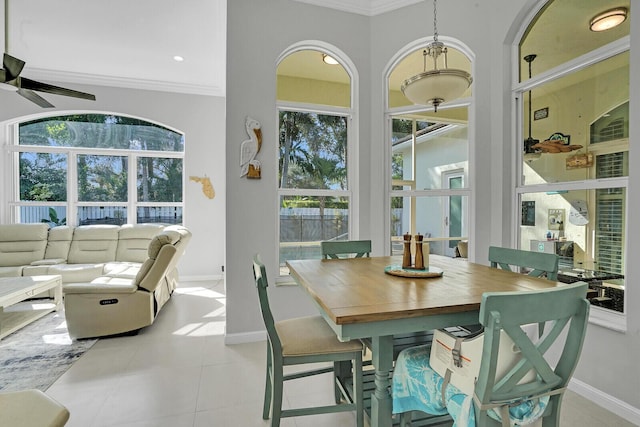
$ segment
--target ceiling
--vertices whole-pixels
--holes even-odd
[[[23,76],[44,81],[96,84],[219,96],[225,96],[226,20],[226,0],[189,0],[189,7],[178,1],[160,0],[6,0],[8,4],[8,53],[27,62]],[[587,28],[587,22],[596,12],[615,6],[629,4],[629,0],[561,0],[554,12],[538,24],[554,29],[527,36],[526,53],[539,53],[533,69],[546,70],[545,56],[551,59],[556,49],[570,43],[572,52],[579,51],[618,36],[613,33],[591,33]],[[295,0],[305,3],[371,16],[419,2],[431,5],[429,0]],[[413,58],[391,83],[392,87],[399,86],[402,79],[422,70],[422,57],[419,49]],[[292,68],[297,75],[304,77],[307,72],[303,66],[293,64]],[[465,68],[464,64],[457,65],[450,56],[450,67]],[[629,32],[629,19],[619,31]],[[178,63],[172,58],[177,54],[185,60]],[[325,79],[332,80],[338,78],[327,75]],[[0,14],[4,19],[4,10],[0,10]],[[5,39],[3,30],[0,39]]]
[[[521,47],[521,57],[534,53],[538,55],[532,64],[532,76],[539,74],[564,62],[571,58],[586,53],[620,38],[622,35],[629,34],[630,20],[628,19],[620,26],[606,32],[596,33],[589,30],[588,23],[597,13],[619,6],[629,7],[629,0],[564,0],[552,2],[534,21],[535,31],[527,31]],[[339,72],[332,66],[321,65],[321,55],[317,53],[307,54],[300,53],[298,60],[282,64],[279,74],[348,83],[348,74]],[[423,71],[423,59],[422,48],[416,50],[399,64],[390,76],[390,89],[398,90],[405,79]],[[460,52],[450,49],[448,61],[450,68],[458,68],[471,72],[470,62]],[[522,75],[525,80],[528,74],[527,63],[522,59]],[[323,0],[297,0],[307,3],[319,4]],[[429,4],[429,14],[431,0],[418,0]],[[433,68],[430,61],[427,68]]]
[[[226,0],[189,0],[188,8],[180,1],[154,0],[3,0],[8,2],[8,53],[27,62],[22,75],[36,80],[94,84],[221,96],[225,95],[226,21]],[[176,55],[182,56],[185,61],[177,62],[172,58]],[[1,31],[0,37],[4,45],[5,31]],[[4,23],[4,7],[0,12]]]
[[[219,96],[225,96],[226,48],[226,0],[188,0],[188,6],[177,0],[4,0],[8,6],[7,53],[24,60],[26,65],[22,75],[36,80],[125,87]],[[424,0],[296,0],[303,2],[371,16]],[[4,11],[3,6],[0,10],[0,24],[4,28],[0,33],[0,45],[5,46]],[[177,62],[172,58],[176,55],[182,56],[185,61]]]

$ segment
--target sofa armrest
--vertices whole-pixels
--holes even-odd
[[[42,266],[53,265],[62,264],[66,263],[67,260],[62,258],[54,258],[52,259],[45,259],[31,262],[30,265],[35,266]]]
[[[88,283],[70,283],[63,285],[63,291],[65,295],[72,294],[130,294],[135,293],[138,289],[133,280],[128,279],[104,277],[100,277]]]

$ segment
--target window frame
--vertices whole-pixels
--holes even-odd
[[[324,104],[316,104],[276,100],[275,107],[275,124],[274,140],[279,142],[279,112],[284,109],[291,111],[310,112],[320,114],[342,115],[348,117],[347,146],[347,184],[349,196],[349,239],[360,239],[360,227],[358,219],[360,214],[359,179],[359,132],[359,75],[356,67],[352,60],[344,52],[334,45],[318,40],[304,40],[292,44],[278,56],[274,70],[276,74],[279,64],[290,55],[303,50],[311,50],[326,54],[336,59],[344,69],[350,78],[350,108],[336,107]],[[279,265],[280,243],[280,200],[281,196],[279,183],[275,181],[276,193],[274,200],[276,238],[274,240],[274,249],[277,254],[273,271],[278,271],[275,281],[276,285],[297,285],[290,275],[281,271]],[[274,151],[275,176],[278,177],[279,149]],[[277,82],[274,88],[277,93]],[[305,194],[314,195],[316,190],[314,192]]]
[[[513,184],[512,200],[516,202],[512,209],[512,218],[513,230],[512,247],[519,247],[521,239],[521,231],[520,220],[522,194],[542,192],[558,192],[576,190],[592,190],[608,188],[623,188],[628,198],[629,182],[629,177],[610,178],[602,179],[591,178],[579,181],[570,181],[541,184],[524,185],[521,178],[523,174],[523,152],[520,148],[521,141],[524,141],[525,135],[524,129],[525,93],[552,81],[583,70],[593,65],[611,58],[619,54],[630,52],[630,36],[625,36],[606,45],[552,68],[521,82],[519,80],[520,53],[519,44],[521,37],[517,37],[512,47],[513,84],[511,89],[512,97],[513,130],[512,134],[516,145],[513,151],[512,159],[514,164],[512,180]],[[625,292],[625,312],[622,313],[596,306],[591,306],[589,321],[609,329],[622,332],[626,331],[626,325],[628,292]],[[619,142],[612,145],[594,147],[594,155],[616,148],[621,149]],[[623,249],[626,256],[628,252],[629,230],[625,226]],[[625,218],[628,218],[629,203],[625,203]],[[625,278],[627,277],[626,266],[625,262]]]
[[[464,181],[466,186],[461,189],[441,189],[421,190],[415,189],[415,180],[396,181],[392,179],[392,145],[393,127],[392,122],[394,118],[405,118],[415,113],[434,111],[433,106],[419,105],[391,106],[389,81],[392,73],[403,60],[413,52],[426,46],[435,40],[431,37],[426,37],[412,41],[397,51],[387,63],[384,70],[383,88],[384,121],[383,158],[384,182],[383,221],[384,255],[391,255],[393,243],[391,236],[392,230],[392,200],[396,197],[406,197],[415,200],[420,197],[439,197],[462,196],[468,211],[466,219],[467,231],[465,238],[469,240],[469,261],[475,261],[475,186],[474,182],[476,153],[475,146],[475,117],[474,90],[472,85],[470,96],[449,101],[439,106],[438,111],[463,107],[467,109],[468,144],[467,151],[467,167]],[[471,48],[459,40],[446,36],[439,36],[448,48],[453,48],[466,56],[470,63],[472,77],[475,75],[475,55]],[[393,190],[396,185],[412,186],[412,190]],[[414,209],[415,203],[411,203],[410,209]]]
[[[78,226],[78,207],[95,207],[126,206],[127,216],[127,223],[133,224],[137,223],[137,208],[142,207],[174,207],[182,209],[182,222],[184,222],[185,210],[185,203],[184,198],[186,187],[186,182],[184,170],[185,150],[181,151],[138,150],[124,149],[44,146],[19,144],[19,129],[21,123],[51,117],[63,117],[69,115],[80,115],[84,114],[97,115],[110,115],[131,118],[157,125],[184,136],[183,132],[161,123],[146,119],[125,114],[110,112],[84,111],[57,111],[52,113],[18,118],[7,124],[7,133],[8,139],[7,150],[10,157],[7,172],[7,181],[10,186],[6,199],[7,212],[2,215],[10,223],[20,223],[20,207],[27,206],[56,206],[65,205],[67,210],[66,219],[66,224],[72,226]],[[128,158],[127,173],[127,200],[115,202],[91,202],[78,200],[77,163],[78,155],[90,155],[119,156]],[[61,154],[67,156],[67,201],[21,201],[20,196],[19,157],[23,152]],[[137,186],[137,167],[138,159],[146,157],[159,158],[171,158],[182,159],[183,167],[181,190],[183,195],[181,202],[150,202],[138,201]]]
[[[280,199],[284,196],[314,196],[343,197],[349,200],[349,208],[348,212],[349,218],[348,227],[349,239],[357,239],[359,234],[354,220],[359,213],[357,192],[354,187],[357,187],[357,167],[353,163],[357,164],[354,135],[354,113],[352,109],[322,105],[279,101],[276,105],[276,116],[277,130],[280,126],[279,117],[280,111],[287,111],[344,117],[348,120],[347,133],[347,190],[282,188],[276,182],[276,207],[277,211],[276,218],[276,251],[279,261],[280,247]],[[283,272],[280,266],[277,271],[280,272],[276,280],[280,283],[288,283],[291,279],[289,274]],[[277,170],[279,163],[279,150],[276,150],[276,176],[278,176]]]

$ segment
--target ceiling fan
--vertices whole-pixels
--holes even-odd
[[[9,0],[5,0],[5,51],[3,56],[2,67],[0,70],[0,86],[4,89],[15,90],[20,95],[43,108],[52,108],[55,106],[36,93],[35,91],[91,100],[96,100],[95,96],[91,94],[52,85],[29,79],[20,75],[25,65],[25,62],[8,54],[8,34],[9,36],[8,18],[9,14],[8,7]]]

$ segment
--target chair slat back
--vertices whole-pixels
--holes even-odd
[[[482,358],[475,388],[476,398],[484,405],[536,396],[566,387],[576,367],[581,351],[588,321],[589,303],[585,298],[588,285],[582,281],[573,284],[537,291],[484,293],[482,300],[479,318],[485,328]],[[501,329],[507,333],[521,352],[521,359],[503,375],[496,378],[497,358]],[[551,325],[543,336],[533,341],[523,330],[521,326],[541,322]],[[545,358],[545,352],[555,343],[562,349],[559,361],[555,364]],[[553,395],[551,404],[557,408],[560,402],[560,395]],[[535,373],[535,379],[531,380],[530,376],[523,380],[532,369]]]
[[[278,336],[275,326],[275,321],[270,307],[267,290],[268,286],[267,276],[265,267],[261,260],[259,255],[255,255],[253,261],[253,271],[256,285],[258,292],[259,301],[262,315],[269,339],[274,348],[281,352],[281,342]]]
[[[489,260],[492,267],[513,271],[513,267],[532,269],[527,274],[537,277],[544,275],[550,280],[557,281],[559,256],[555,254],[514,249],[491,246],[489,249]]]
[[[357,258],[368,257],[370,256],[371,248],[371,240],[348,240],[344,241],[321,241],[321,251],[324,259],[335,259],[351,257]]]

